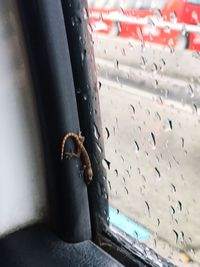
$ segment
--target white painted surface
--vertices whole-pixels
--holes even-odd
[[[39,124],[35,105],[35,101],[32,90],[32,85],[23,42],[17,10],[14,4],[17,1],[11,0],[6,1],[0,0],[0,235],[10,232],[20,227],[38,220],[42,220],[46,214],[47,208],[47,204],[45,184],[45,176],[43,156],[41,148],[41,139],[39,129]]]

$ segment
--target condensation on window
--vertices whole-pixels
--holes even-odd
[[[109,192],[110,216],[110,224],[120,231],[124,231],[131,238],[145,244],[173,264],[180,266],[200,266],[200,219],[199,203],[200,181],[199,177],[200,169],[199,161],[200,157],[200,77],[199,73],[200,59],[200,31],[199,20],[200,8],[199,1],[170,0],[162,1],[123,0],[119,1],[105,1],[108,8],[109,2],[116,12],[107,13],[109,9],[102,6],[98,9],[98,1],[93,0],[91,6],[89,2],[90,25],[93,36],[96,66],[98,80],[105,149],[105,157],[103,165],[107,172],[107,180]],[[99,15],[93,14],[93,6]]]

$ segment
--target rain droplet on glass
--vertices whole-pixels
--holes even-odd
[[[145,201],[145,205],[146,205],[149,217],[150,217],[150,207],[147,201]]]
[[[174,155],[172,157],[176,164],[179,165],[179,161],[176,159]]]
[[[153,84],[155,89],[159,88],[158,87],[158,83],[159,84],[158,80],[154,80],[154,84]]]
[[[182,25],[181,33],[184,37],[186,34],[186,26],[184,22]]]
[[[84,62],[86,57],[86,53],[87,53],[85,49],[84,49],[82,53],[81,52],[81,56],[82,64]]]
[[[175,210],[173,206],[170,206],[170,209],[172,216],[175,214]]]
[[[166,26],[163,28],[164,32],[169,34],[171,30],[169,26]]]
[[[92,34],[93,32],[93,28],[91,24],[89,23],[88,22],[87,27],[89,34]],[[93,42],[92,45],[94,44]]]
[[[181,138],[181,147],[184,148],[185,142],[184,138],[182,136]]]
[[[123,56],[126,56],[126,51],[123,47],[121,51]]]
[[[171,184],[172,192],[175,193],[176,192],[176,188],[174,184]]]
[[[156,74],[158,70],[158,67],[156,63],[153,63],[151,69],[154,74]]]
[[[118,177],[118,170],[116,169],[115,168],[114,172],[117,177]]]
[[[162,13],[160,9],[154,9],[153,12],[154,16],[158,19],[156,20],[162,20]]]
[[[103,159],[102,162],[103,165],[105,169],[111,170],[110,169],[111,162],[106,159]]]
[[[178,206],[180,213],[182,210],[182,204],[179,200],[178,202]]]
[[[176,23],[177,21],[177,17],[176,12],[170,12],[170,20],[172,23]]]
[[[137,141],[134,141],[135,147],[135,152],[139,152],[139,148],[140,149],[138,144]]]
[[[102,84],[99,80],[98,82],[98,89],[100,90],[102,86]]]
[[[195,115],[196,114],[198,113],[198,109],[196,104],[193,104],[192,107],[192,111]]]
[[[161,174],[157,167],[154,168],[156,176],[156,177],[160,179],[161,178]]]
[[[109,139],[110,135],[110,133],[107,127],[105,127],[106,133],[106,138]]]
[[[189,84],[187,90],[188,94],[192,99],[194,96],[194,90],[191,84]]]
[[[159,113],[157,111],[155,114],[156,120],[157,118],[160,122],[161,121],[161,117]]]
[[[172,123],[172,120],[168,119],[169,127],[171,131],[173,127]]]
[[[196,21],[194,22],[198,23],[198,16],[197,12],[193,10],[192,13],[192,18]]]
[[[125,189],[127,196],[129,192],[128,191],[127,187],[125,187],[123,188]]]
[[[160,62],[159,67],[160,65],[160,71],[164,71],[164,69],[166,65],[166,63],[164,59],[161,59]]]
[[[83,15],[85,20],[89,18],[89,15],[88,10],[89,9],[85,8],[83,10]]]
[[[95,137],[97,140],[100,138],[100,134],[96,125],[97,124],[93,124],[93,128]]]
[[[172,230],[175,236],[175,242],[177,245],[179,237],[179,236],[176,230],[172,229],[174,230]]]
[[[118,69],[119,69],[119,61],[117,60],[115,60],[115,68]]]
[[[142,69],[146,69],[146,66],[147,62],[146,58],[142,56],[141,59],[140,65]]]
[[[150,143],[153,149],[155,150],[156,148],[156,140],[155,136],[153,132],[151,132],[150,135]]]
[[[102,149],[100,145],[96,142],[96,146],[100,153],[102,153],[103,150]]]

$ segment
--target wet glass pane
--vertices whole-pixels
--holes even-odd
[[[200,215],[199,204],[200,182],[200,109],[200,28],[199,24],[200,14],[200,1],[172,0],[152,1],[140,0],[131,1],[124,0],[112,2],[112,8],[102,7],[98,9],[98,1],[94,0],[89,8],[90,20],[94,43],[96,65],[98,80],[105,149],[105,158],[103,165],[107,171],[107,178],[109,193],[110,212],[109,216],[111,227],[120,233],[125,232],[129,238],[145,244],[172,263],[178,266],[200,266]],[[108,7],[110,1],[106,1]]]

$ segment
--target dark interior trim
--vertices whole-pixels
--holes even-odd
[[[87,188],[83,178],[82,165],[80,159],[73,158],[70,160],[60,160],[62,138],[68,132],[73,132],[78,133],[80,128],[76,101],[74,85],[67,39],[62,8],[60,1],[38,0],[32,0],[28,1],[18,0],[18,4],[25,37],[35,90],[40,118],[43,137],[46,163],[48,175],[47,180],[49,188],[51,220],[54,227],[62,238],[68,242],[78,242],[91,239],[91,230]],[[75,150],[73,143],[67,142],[67,150]]]
[[[108,254],[106,253],[89,240],[74,244],[67,243],[58,238],[56,234],[49,229],[44,225],[37,225],[31,226],[11,234],[0,240],[0,266],[5,267],[69,267],[78,267],[76,266],[87,267],[91,266],[96,267],[122,267],[122,265],[115,260]]]
[[[89,31],[89,21],[87,0],[75,0],[71,1],[65,0],[61,0],[62,3],[69,48],[77,100],[78,110],[81,129],[86,139],[85,144],[90,156],[94,174],[93,181],[88,188],[90,212],[92,228],[93,238],[98,244],[97,236],[98,233],[108,226],[108,196],[106,176],[106,172],[101,162],[105,159],[101,119],[98,91],[100,85],[97,83],[96,70],[94,56],[92,36]]]

